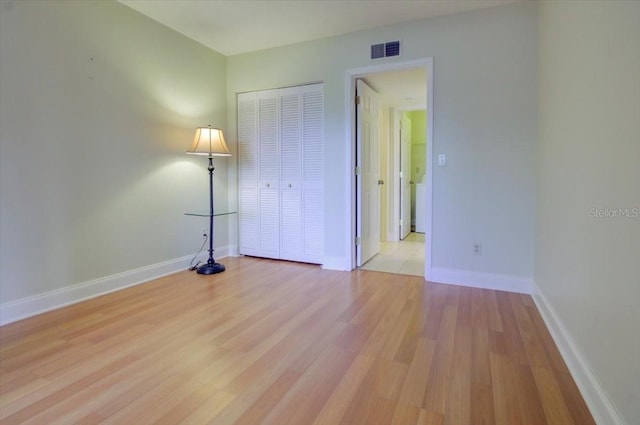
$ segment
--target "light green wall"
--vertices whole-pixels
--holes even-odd
[[[184,156],[196,125],[226,125],[226,58],[113,1],[46,1],[2,1],[0,28],[0,301],[4,303],[192,254],[199,247],[203,222],[182,216],[185,211],[206,209],[208,198],[206,159]],[[226,159],[216,162],[216,190],[224,207],[226,179]],[[216,245],[227,245],[227,229],[218,226]]]
[[[433,266],[441,268],[499,274],[531,278],[533,273],[535,191],[534,187],[536,126],[537,6],[534,2],[522,2],[499,7],[385,27],[342,36],[228,57],[228,126],[231,134],[235,134],[235,93],[324,80],[326,117],[325,221],[325,255],[333,262],[347,261],[351,244],[348,229],[349,182],[347,154],[350,139],[346,129],[346,74],[348,70],[373,65],[368,57],[370,45],[381,40],[402,40],[402,60],[406,61],[429,57],[434,57],[434,152],[448,154],[448,167],[434,168],[434,201]],[[483,243],[483,256],[473,256],[473,242]]]
[[[412,164],[412,179],[415,183],[419,183],[423,180],[426,170],[426,113],[425,109],[420,111],[412,111],[408,112],[408,116],[411,122],[412,130],[412,156],[411,160]]]
[[[587,370],[581,370],[578,377],[588,383],[585,398],[594,401],[601,413],[608,411],[608,402],[626,425],[637,424],[640,417],[640,56],[640,1],[609,1],[571,2],[543,1],[540,9],[539,92],[539,136],[537,170],[537,213],[535,279],[539,292],[553,309],[571,344]],[[616,423],[612,416],[599,417],[600,424]],[[617,215],[620,208],[629,210],[626,215]],[[613,217],[605,209],[617,211]]]
[[[412,145],[426,144],[426,110],[416,110],[407,112],[407,115],[412,122]]]
[[[415,225],[416,217],[416,196],[417,184],[422,182],[426,171],[426,111],[421,110],[404,112],[403,114],[408,118],[411,125],[411,180],[413,183],[411,186],[411,215],[412,225]]]

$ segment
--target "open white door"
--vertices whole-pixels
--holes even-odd
[[[370,88],[363,80],[358,79],[356,94],[357,98],[356,107],[356,166],[357,174],[356,179],[357,213],[356,236],[359,241],[356,245],[356,253],[357,267],[361,266],[378,253],[380,246],[380,220],[379,165],[378,150],[379,136],[378,132],[379,126],[379,101],[377,93]]]
[[[411,138],[411,123],[407,117],[403,114],[401,118],[400,143],[400,156],[401,160],[400,165],[400,239],[402,240],[409,235],[411,228]]]

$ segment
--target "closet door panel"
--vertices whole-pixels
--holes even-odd
[[[303,250],[305,261],[322,263],[324,254],[324,120],[324,84],[318,84],[302,87],[302,119],[303,179],[302,183],[303,191]]]
[[[240,243],[239,248],[239,253],[245,255],[260,255],[260,242],[258,236],[259,224],[259,220],[257,196],[257,188],[252,188],[240,187],[239,190],[239,239]]]
[[[279,253],[279,241],[280,237],[279,230],[279,201],[278,203],[279,194],[277,189],[271,189],[261,188],[259,194],[259,239],[260,243],[259,250],[259,255],[264,257],[273,258],[280,258]]]
[[[304,181],[322,182],[324,179],[324,104],[323,85],[311,85],[302,88],[302,134]]]
[[[281,183],[286,184],[298,182],[301,180],[302,165],[301,114],[301,108],[300,89],[294,87],[280,90],[280,169]]]
[[[260,243],[259,250],[262,256],[272,258],[279,258],[279,233],[280,219],[279,212],[280,208],[278,186],[279,188],[279,136],[278,113],[278,90],[269,90],[257,93],[258,119],[257,125],[258,143],[258,161],[259,167],[258,190],[259,236]]]
[[[258,121],[257,125],[258,137],[258,148],[259,176],[260,186],[273,188],[277,187],[279,180],[279,169],[280,165],[278,115],[278,103],[277,90],[270,90],[258,93]]]
[[[244,186],[257,187],[258,167],[257,157],[258,151],[257,128],[257,115],[256,111],[257,105],[256,93],[244,93],[238,95],[238,159],[239,165],[238,178],[240,186]]]
[[[303,236],[302,231],[302,201],[300,188],[301,184],[302,164],[301,158],[302,154],[301,125],[301,102],[300,91],[298,87],[279,89],[280,147],[280,198],[281,202],[280,241],[281,259],[301,261],[302,241]]]
[[[324,202],[323,189],[319,188],[314,189],[308,188],[304,190],[303,201],[303,205],[304,215],[303,213],[304,226],[302,230],[303,236],[303,249],[300,251],[304,253],[304,261],[318,263],[322,263],[324,252]]]
[[[259,255],[259,242],[258,231],[259,227],[258,214],[258,194],[257,190],[258,178],[258,168],[257,155],[258,151],[257,138],[257,98],[255,93],[244,93],[237,96],[238,112],[238,135],[237,139],[238,153],[238,180],[239,192],[238,197],[239,253],[245,255]]]
[[[294,188],[285,188],[281,190],[281,212],[280,241],[280,258],[295,261],[303,261],[302,251],[303,247],[302,238],[302,221],[303,221],[301,204],[301,190]]]

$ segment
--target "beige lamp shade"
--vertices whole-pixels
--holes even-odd
[[[197,128],[195,134],[193,142],[186,153],[190,154],[212,156],[232,156],[225,142],[222,130],[210,127],[203,127]]]

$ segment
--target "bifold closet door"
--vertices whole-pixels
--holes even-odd
[[[316,263],[322,263],[324,242],[324,100],[322,83],[305,86],[238,94],[239,218],[240,254],[250,255]]]
[[[278,113],[278,94],[276,89],[262,92],[243,93],[238,95],[238,182],[239,192],[238,196],[239,208],[239,250],[240,254],[274,258],[279,258],[279,223],[280,219],[279,184],[279,136]]]

